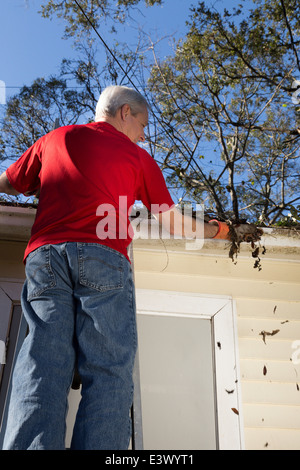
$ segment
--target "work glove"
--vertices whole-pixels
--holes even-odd
[[[219,230],[217,235],[213,238],[227,240],[239,244],[242,242],[250,243],[254,243],[261,240],[263,234],[263,230],[257,227],[253,224],[237,224],[221,222],[216,220],[212,220],[208,222],[219,226]]]
[[[260,272],[262,268],[260,257],[260,246],[255,243],[260,241],[263,234],[263,230],[257,227],[253,224],[235,224],[230,222],[226,223],[215,220],[212,220],[208,223],[212,223],[219,226],[219,230],[217,234],[214,238],[227,240],[232,243],[230,243],[230,247],[229,256],[236,265],[238,254],[240,250],[240,244],[243,242],[250,243],[252,250],[252,257],[257,259],[254,264],[254,268],[257,268]],[[265,247],[263,247],[262,254],[265,254]]]

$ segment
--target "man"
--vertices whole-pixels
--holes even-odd
[[[55,130],[40,139],[0,176],[0,191],[9,194],[39,194],[39,204],[30,240],[25,252],[26,278],[22,295],[22,308],[29,327],[29,333],[23,345],[15,367],[4,449],[37,449],[57,450],[64,449],[67,399],[76,364],[82,381],[82,396],[73,433],[71,449],[127,449],[131,435],[129,414],[132,403],[133,391],[132,375],[137,343],[134,288],[131,267],[127,254],[127,248],[130,242],[128,212],[120,209],[120,197],[126,198],[127,208],[131,207],[139,199],[151,210],[152,205],[165,207],[156,214],[161,224],[167,224],[170,232],[192,237],[195,232],[195,221],[192,233],[185,229],[184,218],[176,209],[159,168],[150,155],[136,144],[145,140],[144,130],[148,122],[147,102],[140,94],[130,88],[114,86],[104,90],[98,102],[95,122],[85,125],[67,126]],[[226,224],[205,224],[204,233],[205,238],[227,238],[229,229]]]

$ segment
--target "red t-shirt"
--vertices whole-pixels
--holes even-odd
[[[131,142],[129,138],[107,123],[99,122],[85,125],[73,125],[59,128],[42,137],[5,171],[12,186],[20,193],[33,193],[40,189],[39,204],[29,243],[26,249],[24,260],[30,252],[43,245],[71,242],[97,243],[108,246],[120,252],[127,257],[127,247],[131,241],[131,234],[128,230],[129,224],[128,212],[136,200],[141,200],[150,211],[152,205],[168,205],[158,210],[162,212],[174,205],[161,171],[152,157],[143,149]]]

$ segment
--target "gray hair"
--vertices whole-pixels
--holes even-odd
[[[138,92],[131,88],[123,86],[109,86],[102,92],[98,101],[96,109],[95,119],[96,123],[101,117],[106,116],[115,117],[117,112],[123,105],[128,104],[130,107],[133,116],[134,116],[148,108],[148,104],[145,98]]]

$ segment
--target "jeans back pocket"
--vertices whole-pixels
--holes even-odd
[[[50,255],[50,245],[46,245],[37,249],[28,255],[26,262],[26,268],[25,266],[26,274],[28,295],[27,297],[28,301],[29,301],[40,296],[43,292],[56,286],[56,280],[51,266]]]
[[[124,266],[125,258],[118,252],[102,245],[90,244],[82,244],[78,243],[79,269],[79,281],[81,285],[97,290],[101,292],[109,291],[123,288],[124,284]]]

